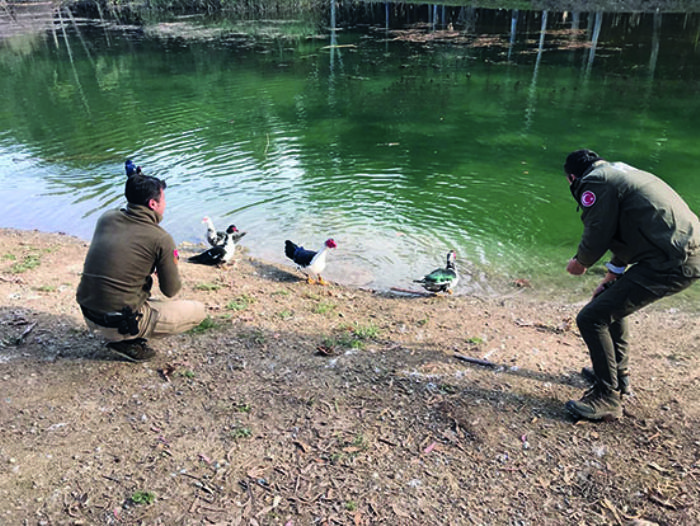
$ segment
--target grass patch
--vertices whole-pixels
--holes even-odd
[[[303,295],[304,298],[309,299],[316,301],[318,301],[322,299],[321,295],[306,291]]]
[[[246,309],[254,302],[254,298],[247,295],[242,295],[228,302],[225,309],[236,311],[241,311]]]
[[[215,291],[221,289],[221,285],[219,284],[204,282],[206,283],[199,283],[194,286],[195,291],[196,290],[203,291]]]
[[[341,334],[334,337],[327,337],[322,340],[323,345],[330,348],[339,347],[349,348],[361,350],[365,348],[367,340],[376,339],[379,335],[379,330],[374,324],[362,325],[355,323],[353,325],[344,327]]]
[[[357,338],[362,340],[373,339],[377,338],[379,334],[379,328],[373,324],[364,325],[355,324],[351,329],[353,333]]]
[[[293,311],[291,311],[287,309],[285,309],[277,314],[282,320],[286,320],[292,317],[293,317]]]
[[[196,376],[194,372],[192,370],[186,369],[185,370],[177,372],[177,375],[183,377],[190,379],[192,379]]]
[[[484,341],[482,338],[478,337],[471,337],[466,340],[468,344],[478,345],[484,342]]]
[[[254,344],[262,346],[266,343],[266,337],[264,331],[260,329],[252,329],[252,330],[239,333],[239,337],[245,339],[250,342]]]
[[[10,273],[17,274],[25,272],[34,269],[40,265],[40,256],[36,255],[26,255],[23,260],[15,263],[10,269]]]
[[[155,500],[155,493],[148,491],[137,491],[132,494],[130,499],[133,503],[138,505],[143,504],[152,504]]]
[[[235,406],[235,410],[240,413],[249,413],[252,411],[252,407],[249,404],[245,403],[240,403]]]
[[[315,306],[313,310],[314,313],[319,314],[325,314],[332,311],[338,306],[334,304],[329,302],[322,302]]]
[[[367,445],[363,435],[361,434],[356,435],[356,436],[351,444],[351,446],[360,448],[361,449],[367,449]]]
[[[362,452],[368,450],[368,445],[363,435],[359,434],[350,442],[338,442],[338,447],[342,450],[334,452],[329,456],[332,463],[337,464],[346,459],[352,459]]]
[[[352,337],[352,335],[346,333],[340,335],[336,337],[327,337],[322,340],[322,345],[330,349],[337,347],[351,348],[355,348],[360,349],[364,347],[364,343]]]
[[[264,345],[266,342],[266,338],[264,332],[258,329],[254,331],[253,332],[251,336],[251,341],[256,344],[259,345]]]
[[[46,285],[41,285],[43,286],[35,287],[34,290],[41,292],[54,292],[58,289],[54,286]]]
[[[227,433],[229,437],[235,440],[246,438],[250,438],[252,436],[252,432],[250,428],[244,427],[234,428],[231,432]]]
[[[4,255],[3,254],[3,259],[11,261],[16,261],[17,257],[13,254],[9,253]]]
[[[219,325],[215,320],[208,316],[200,324],[192,329],[187,333],[194,334],[200,334],[213,329],[216,329]]]

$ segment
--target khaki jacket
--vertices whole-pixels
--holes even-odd
[[[612,253],[611,264],[620,267],[633,264],[644,266],[655,272],[672,272],[681,269],[685,276],[700,276],[700,221],[683,200],[668,184],[652,174],[635,168],[623,163],[610,163],[602,160],[596,162],[591,169],[571,185],[571,190],[582,211],[581,219],[584,225],[584,231],[576,255],[577,260],[586,267],[593,266],[609,249]]]
[[[90,247],[87,254],[81,279],[76,296],[78,303],[89,310],[100,313],[121,311],[126,305],[136,312],[149,298],[153,282],[152,273],[157,273],[160,290],[167,297],[173,297],[181,288],[178,266],[178,255],[173,238],[159,224],[161,216],[147,206],[128,204],[126,208],[107,211],[98,220]]]

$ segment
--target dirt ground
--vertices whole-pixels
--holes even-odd
[[[427,297],[306,284],[292,267],[270,265],[240,254],[235,266],[222,270],[180,262],[185,286],[180,296],[205,301],[211,318],[194,332],[151,342],[160,354],[153,362],[137,365],[115,360],[99,340],[88,332],[73,300],[88,243],[67,235],[0,229],[0,525],[141,524],[300,525],[625,524],[700,524],[700,376],[699,372],[700,322],[697,315],[660,303],[634,316],[632,379],[635,396],[625,404],[625,417],[616,423],[576,423],[562,408],[567,399],[578,398],[586,386],[578,371],[588,363],[586,350],[572,321],[581,304],[536,300],[536,290],[491,299],[469,296]],[[455,353],[492,362],[495,366],[478,365],[457,359]]]

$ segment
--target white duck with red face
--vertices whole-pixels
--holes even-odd
[[[309,283],[314,283],[317,279],[319,284],[324,285],[326,284],[321,275],[326,266],[327,251],[337,247],[336,242],[331,238],[326,240],[323,246],[320,250],[316,251],[307,250],[289,240],[285,240],[285,255],[297,264],[298,268],[307,275],[307,279]]]

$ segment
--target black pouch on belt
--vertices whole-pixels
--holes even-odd
[[[132,311],[132,310],[129,306],[125,306],[121,312],[122,319],[117,328],[120,334],[128,334],[134,336],[139,333],[139,321],[142,317],[141,313]]]
[[[143,315],[138,312],[134,312],[129,306],[125,306],[121,312],[112,312],[100,314],[94,312],[81,306],[81,309],[86,318],[97,324],[107,328],[116,328],[120,334],[134,336],[139,333],[139,321]]]

